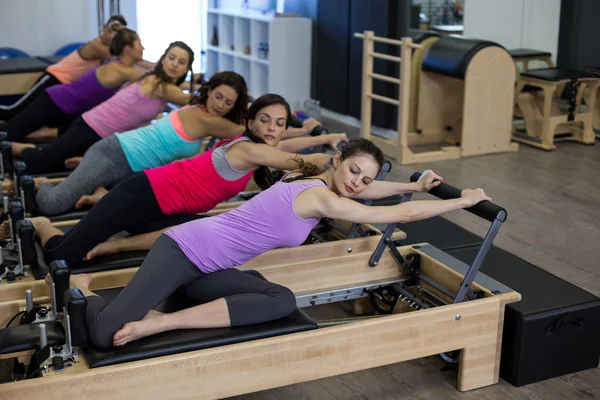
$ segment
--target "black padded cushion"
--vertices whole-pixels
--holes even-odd
[[[412,39],[414,43],[419,44],[426,40],[430,38],[435,37],[439,38],[441,35],[438,33],[431,31],[424,30],[410,29],[409,31],[409,35]]]
[[[493,42],[473,39],[468,39],[456,37],[442,37],[432,45],[425,56],[423,63],[423,71],[426,71],[457,78],[464,79],[470,61],[478,52],[487,47],[493,46],[502,47],[498,44]]]
[[[553,55],[550,52],[530,49],[520,48],[516,49],[508,50],[509,53],[513,59],[525,58],[534,57],[542,57],[549,56]]]
[[[121,347],[103,348],[89,347],[85,349],[88,364],[93,368],[135,361],[185,352],[217,347],[270,337],[316,329],[318,325],[297,308],[293,313],[286,317],[278,320],[265,323],[239,327],[207,329],[180,330],[165,332],[133,342]],[[162,308],[166,312],[172,312],[191,306],[188,299],[177,299],[178,296],[170,296],[168,308]],[[106,291],[97,291],[103,298],[108,301],[119,293],[120,288]],[[247,271],[247,272],[260,277],[255,271]]]
[[[88,261],[82,261],[75,265],[70,266],[72,274],[98,272],[136,267],[140,266],[147,254],[147,251],[134,251],[130,252],[124,252],[108,256],[100,256]],[[49,270],[48,264],[44,258],[43,250],[39,242],[36,241],[37,265],[31,265],[31,271],[36,280],[44,279]]]
[[[8,328],[0,329],[0,354],[6,354],[30,350],[34,350],[38,348],[40,344],[38,323],[20,325]],[[64,330],[61,323],[56,321],[45,322],[46,326],[48,345],[65,344],[65,337]]]
[[[524,315],[551,311],[556,309],[596,302],[600,302],[600,298],[506,251],[499,248],[491,248],[481,267],[482,272],[523,295],[520,302],[510,304],[509,307]],[[477,254],[478,248],[471,248],[467,249],[456,249],[447,251],[450,255],[470,265]]]
[[[65,56],[66,55],[54,55],[50,56],[41,56],[35,57],[42,61],[46,62],[50,64],[55,64],[62,60]]]
[[[521,76],[534,78],[542,80],[555,82],[565,80],[585,78],[597,78],[598,76],[592,73],[587,72],[583,70],[578,70],[562,68],[545,68],[541,69],[536,69],[521,73]]]
[[[0,60],[0,74],[13,74],[35,72],[43,72],[48,67],[49,63],[35,58],[15,58],[11,59],[6,59]]]

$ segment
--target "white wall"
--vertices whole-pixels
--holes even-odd
[[[24,51],[33,56],[42,55],[50,55],[64,45],[75,42],[85,42],[98,36],[97,0],[0,0],[0,47],[14,47]],[[136,23],[136,0],[121,0],[121,12],[128,21],[129,25],[135,29]],[[109,18],[110,10],[106,0],[105,13],[105,21]]]
[[[95,36],[97,32],[96,2],[91,0],[80,1],[66,0],[0,0],[0,47],[15,47],[33,55],[47,55],[52,54],[60,47],[69,43],[89,40]]]
[[[518,48],[528,48],[549,51],[553,54],[554,63],[557,55],[560,16],[561,0],[470,0],[465,2],[464,15],[464,37],[477,38],[495,41],[509,49]]]

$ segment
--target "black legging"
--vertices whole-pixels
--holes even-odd
[[[136,173],[118,184],[93,207],[79,223],[63,236],[55,236],[49,239],[44,248],[46,260],[50,262],[54,260],[65,260],[70,264],[76,266],[83,258],[88,251],[111,236],[122,231],[127,231],[131,234],[137,234],[154,231],[185,222],[199,217],[186,214],[165,215],[161,210],[147,177],[144,173]]]
[[[7,132],[7,140],[12,141],[22,141],[24,137],[31,133],[46,126],[53,127],[57,127],[61,130],[65,130],[80,114],[70,115],[66,114],[55,104],[46,91],[44,91],[20,113],[10,120],[3,130]]]
[[[287,288],[267,281],[235,269],[228,269],[204,275],[185,255],[174,240],[163,234],[156,242],[135,275],[114,301],[108,304],[99,296],[88,296],[87,321],[90,340],[95,346],[108,347],[112,345],[114,335],[124,324],[142,319],[150,310],[158,305],[174,292],[178,290],[198,303],[205,303],[221,298],[225,299],[229,314],[231,326],[238,326],[266,322],[282,318],[293,312],[296,306],[294,294]]]
[[[8,121],[23,110],[42,93],[45,93],[45,89],[54,85],[61,84],[61,82],[51,74],[46,71],[36,82],[28,92],[21,97],[18,101],[11,105],[7,106],[0,106],[0,121]]]
[[[80,115],[71,125],[67,130],[48,146],[25,149],[20,158],[27,164],[27,174],[39,174],[59,171],[65,169],[64,162],[65,160],[72,157],[82,156],[88,148],[101,139],[101,138],[86,122]]]

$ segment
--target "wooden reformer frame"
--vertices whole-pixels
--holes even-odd
[[[342,325],[321,327],[315,330],[98,368],[90,369],[83,356],[79,356],[78,362],[61,372],[45,371],[40,378],[0,385],[0,395],[3,400],[45,398],[50,400],[75,397],[125,399],[146,396],[183,399],[227,397],[307,381],[461,349],[457,388],[463,391],[494,384],[498,382],[505,305],[520,300],[521,295],[477,271],[505,217],[507,211],[490,203],[486,208],[470,208],[472,213],[493,222],[472,265],[469,266],[428,244],[396,247],[390,237],[397,224],[390,224],[373,251],[373,243],[361,246],[374,238],[355,239],[351,250],[347,241],[316,244],[309,253],[300,248],[271,250],[238,268],[259,271],[266,279],[288,287],[294,292],[299,306],[311,305],[326,297],[344,299],[350,288],[381,288],[392,282],[403,287],[414,287],[417,293],[426,292],[433,307],[425,306],[416,312],[392,314]],[[133,271],[128,270],[110,278],[98,276],[99,284],[105,287],[121,287],[129,281]],[[425,305],[425,299],[419,299],[403,289],[411,303]],[[438,191],[437,197],[455,196],[458,189]],[[369,292],[354,292],[348,298],[362,297]],[[23,352],[6,356],[27,356]]]
[[[577,79],[579,87],[577,88],[572,111],[562,112],[555,100],[559,98],[570,80],[550,81],[521,75],[516,87],[514,103],[525,124],[525,133],[513,131],[512,140],[546,150],[556,150],[555,142],[564,141],[573,141],[585,144],[595,144],[595,137],[593,126],[599,112],[597,100],[600,83],[600,78],[586,77]],[[541,89],[542,96],[537,92],[523,92],[525,86],[529,86]],[[582,109],[582,102],[585,102],[586,110]]]
[[[44,398],[49,400],[80,397],[122,399],[139,398],[144,396],[179,399],[228,397],[380,366],[461,349],[461,355],[457,388],[464,391],[498,383],[504,305],[521,300],[518,293],[510,291],[494,295],[491,289],[474,282],[471,289],[483,291],[484,298],[403,314],[395,314],[345,325],[322,328],[315,330],[112,366],[90,369],[81,355],[80,362],[60,373],[51,372],[40,378],[0,385],[0,396],[3,400]],[[284,251],[275,250],[239,268],[257,270],[269,280],[287,286],[298,296],[368,283],[384,282],[403,278],[403,272],[390,252],[384,253],[375,268],[368,266],[373,251],[349,251],[342,243],[324,243],[313,246],[321,251],[302,252],[302,260],[296,260]],[[432,257],[427,250],[427,245],[397,247],[402,256],[415,252],[421,255],[420,271],[456,292],[464,279],[461,274]],[[124,285],[131,276],[123,272],[119,279],[113,279],[110,284],[116,287]]]
[[[372,30],[353,35],[363,40],[363,65],[361,121],[361,134],[379,146],[385,154],[403,165],[518,150],[518,144],[510,142],[512,129],[512,105],[514,94],[515,63],[505,50],[495,45],[479,51],[471,60],[464,80],[424,72],[420,72],[418,98],[410,86],[415,80],[410,78],[413,74],[412,49],[423,49],[409,38],[398,40],[376,37]],[[371,113],[373,99],[398,106],[397,135],[396,139],[385,139],[371,135]],[[400,65],[400,79],[373,73],[373,62],[375,58],[396,62]],[[399,85],[399,100],[373,93],[372,79],[376,79]],[[402,52],[400,57],[374,52],[374,42],[399,46]],[[414,152],[411,146],[436,144],[440,149]],[[490,108],[489,102],[477,100],[490,98],[494,96],[494,109]],[[494,68],[486,68],[493,62]],[[412,100],[418,100],[418,104],[412,104]],[[411,114],[417,109],[417,117]],[[452,131],[448,130],[449,125],[453,127]]]

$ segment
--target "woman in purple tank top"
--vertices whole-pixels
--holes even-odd
[[[116,93],[122,85],[138,78],[143,73],[132,66],[142,60],[144,48],[136,32],[127,28],[121,28],[114,37],[110,46],[111,54],[118,57],[117,61],[107,63],[88,72],[77,80],[68,84],[55,85],[49,88],[18,114],[3,128],[7,133],[7,140],[12,141],[22,140],[26,136],[46,126],[59,128],[59,136],[79,115],[106,100]]]
[[[414,201],[393,206],[366,206],[351,199],[376,199],[408,192],[425,192],[438,185],[442,178],[431,171],[426,172],[417,183],[401,183],[374,181],[384,161],[382,151],[367,139],[353,138],[341,146],[328,169],[321,171],[314,165],[298,161],[302,173],[277,183],[236,209],[223,214],[186,223],[173,228],[160,237],[131,281],[110,305],[88,289],[93,278],[89,275],[75,275],[71,279],[87,298],[87,321],[91,342],[100,347],[120,346],[143,337],[175,329],[192,329],[237,326],[259,323],[283,318],[295,309],[295,295],[288,289],[234,268],[271,249],[301,245],[320,218],[343,219],[361,223],[387,223],[416,221],[474,205],[481,201],[491,199],[480,189],[463,191],[461,199]],[[175,291],[180,291],[200,304],[174,313],[162,314],[151,309]],[[265,120],[263,133],[273,133],[265,127],[277,122]]]
[[[118,132],[125,132],[139,127],[153,120],[157,114],[163,111],[167,101],[179,105],[186,105],[191,99],[191,95],[184,93],[179,86],[183,84],[194,60],[194,52],[186,43],[178,41],[170,44],[152,71],[145,74],[107,100],[84,113],[55,141],[50,146],[40,147],[30,144],[11,142],[13,157],[19,157],[27,164],[27,174],[39,174],[64,170],[64,163],[68,158],[82,156],[91,145]]]

